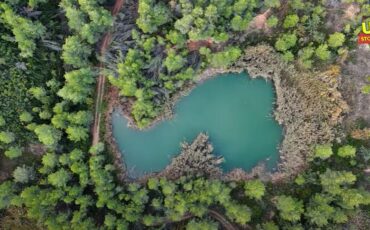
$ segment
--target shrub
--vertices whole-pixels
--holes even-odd
[[[33,168],[32,167],[28,167],[24,165],[23,166],[19,166],[15,169],[13,173],[14,181],[20,183],[26,183],[30,182],[30,181],[35,179],[35,173]]]
[[[19,147],[11,147],[6,151],[4,152],[5,156],[11,159],[13,159],[21,156],[22,154],[22,149]]]

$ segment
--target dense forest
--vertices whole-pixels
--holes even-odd
[[[115,51],[117,67],[110,79],[111,83],[119,88],[121,95],[136,98],[131,112],[139,128],[145,127],[161,112],[164,101],[182,88],[187,81],[194,80],[195,76],[207,67],[220,68],[230,67],[241,55],[243,47],[263,42],[271,44],[281,54],[283,59],[289,62],[294,62],[302,68],[310,69],[314,66],[324,66],[334,62],[338,58],[346,56],[349,50],[355,46],[357,41],[357,35],[360,31],[359,19],[364,15],[369,14],[368,5],[359,0],[363,12],[357,15],[355,20],[344,20],[343,17],[347,17],[343,11],[332,12],[327,8],[338,7],[327,1],[284,1],[282,6],[279,0],[271,0],[263,2],[251,0],[175,1],[165,4],[160,1],[148,0],[139,2],[137,7],[138,13],[135,26],[129,31],[123,25],[119,36],[125,38],[115,46]],[[253,29],[264,22],[265,32],[262,36],[255,34]],[[116,22],[125,24],[128,19]]]
[[[0,229],[239,229],[332,229],[359,226],[367,230],[370,226],[370,201],[368,168],[370,157],[370,136],[364,128],[355,135],[346,134],[342,142],[315,146],[307,168],[287,181],[274,183],[257,178],[245,181],[225,181],[200,174],[188,174],[176,180],[154,177],[144,181],[118,180],[110,149],[103,139],[92,147],[90,130],[94,116],[94,101],[97,78],[101,72],[108,75],[110,84],[118,88],[121,95],[134,101],[131,113],[138,127],[145,128],[161,113],[166,102],[207,68],[229,68],[242,55],[245,48],[262,42],[272,45],[284,60],[305,71],[318,70],[332,63],[341,63],[355,47],[362,16],[370,16],[370,5],[362,1],[244,0],[186,0],[172,1],[150,0],[128,1],[124,3],[121,14],[112,17],[113,1],[95,0],[5,0],[0,3],[0,171]],[[109,58],[104,58],[100,50],[104,33],[115,32]],[[359,12],[351,16],[342,6],[358,6]],[[265,17],[262,28],[255,17]],[[368,93],[368,87],[364,86],[363,93]],[[107,69],[100,68],[103,62]],[[259,28],[264,33],[256,33]]]

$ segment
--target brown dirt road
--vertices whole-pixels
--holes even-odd
[[[210,209],[208,211],[209,215],[218,221],[223,227],[223,229],[228,230],[237,230],[237,228],[235,228],[235,226],[230,223],[223,215],[214,210]]]
[[[99,65],[100,72],[96,86],[96,96],[95,105],[94,122],[92,128],[92,145],[93,145],[97,144],[100,140],[100,132],[101,112],[102,114],[101,108],[102,102],[104,98],[104,94],[106,78],[102,71],[104,69],[104,65],[103,62],[100,62]],[[106,50],[110,43],[112,35],[111,32],[107,32],[104,36],[101,43],[99,51],[100,51],[100,55],[103,56],[106,51]],[[116,0],[114,5],[111,11],[112,16],[116,16],[120,11],[124,3],[124,0]]]

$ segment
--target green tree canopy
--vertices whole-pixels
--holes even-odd
[[[235,47],[228,47],[223,51],[212,54],[210,62],[213,67],[226,67],[237,60],[241,55],[241,51],[239,48]]]
[[[9,26],[13,33],[16,41],[21,52],[21,57],[31,57],[36,49],[36,45],[35,40],[41,38],[44,34],[46,30],[44,26],[39,22],[34,22],[28,18],[22,17],[18,15],[13,11],[12,7],[4,2],[0,3],[0,18],[2,22]]]
[[[13,182],[11,181],[5,181],[0,184],[0,210],[9,207],[13,198],[16,196],[15,193],[16,190]]]
[[[338,156],[345,158],[352,158],[356,156],[356,148],[350,145],[346,145],[341,147],[340,147],[337,152]]]
[[[89,125],[93,118],[91,111],[85,110],[80,110],[80,111],[73,113],[69,113],[68,116],[68,121],[72,123],[77,125],[81,125],[85,126]]]
[[[287,15],[285,19],[284,18],[283,27],[286,28],[290,28],[296,26],[299,20],[299,19],[298,15],[294,14],[290,15]]]
[[[143,79],[142,72],[141,74],[141,69],[144,64],[140,57],[140,52],[133,49],[129,49],[126,55],[125,61],[123,63],[119,63],[117,67],[118,69],[118,77],[110,75],[109,79],[112,84],[120,89],[120,94],[124,96],[135,96],[135,92],[138,90],[137,82]]]
[[[204,220],[197,220],[199,221],[192,219],[194,220],[189,221],[189,222],[186,226],[186,230],[215,230],[219,229],[218,224],[212,221]]]
[[[69,172],[63,168],[61,169],[60,169],[54,173],[49,174],[48,176],[48,180],[50,184],[56,187],[65,187],[72,176],[70,172]]]
[[[326,144],[322,145],[317,145],[315,148],[315,157],[317,157],[324,160],[328,158],[333,155],[332,146],[331,144]]]
[[[334,171],[328,168],[325,172],[320,175],[320,181],[324,191],[334,195],[340,194],[342,190],[342,186],[347,185],[352,185],[356,180],[357,179],[355,175],[351,172],[343,171]]]
[[[279,8],[281,5],[280,0],[265,0],[264,3],[267,7],[275,8]]]
[[[192,26],[194,19],[194,17],[193,16],[188,14],[189,15],[184,15],[183,17],[176,21],[174,25],[175,29],[176,29],[182,34],[187,34],[190,30]]]
[[[81,103],[86,103],[87,98],[91,96],[93,83],[95,82],[95,76],[90,68],[82,68],[77,70],[71,71],[64,75],[66,82],[63,88],[59,90],[58,95],[64,99],[71,101],[76,104]]]
[[[294,59],[294,55],[291,51],[287,51],[283,53],[282,57],[284,61],[289,62],[293,61]]]
[[[20,183],[27,183],[35,179],[35,173],[34,168],[23,165],[22,166],[18,166],[14,171],[13,173],[14,181]]]
[[[330,35],[328,41],[328,45],[331,47],[336,48],[342,46],[345,41],[345,37],[344,34],[343,34],[339,32],[335,32],[335,33]]]
[[[348,209],[352,210],[359,207],[361,205],[366,205],[370,204],[370,193],[366,191],[362,191],[357,189],[351,188],[346,188],[341,191],[340,196],[340,203],[339,201],[340,206],[344,208],[344,209]]]
[[[293,9],[297,10],[301,10],[305,8],[305,3],[301,0],[290,0],[289,3],[292,7]]]
[[[253,0],[236,0],[233,6],[233,9],[235,13],[241,15],[247,10],[252,10],[257,6],[257,2]]]
[[[145,33],[152,33],[157,31],[159,26],[160,26],[170,21],[171,14],[169,9],[168,8],[165,4],[161,2],[157,3],[156,2],[155,0],[143,0],[139,1],[138,11],[139,15],[138,20],[137,18],[136,23],[141,30]]]
[[[40,87],[31,87],[29,90],[29,92],[33,97],[42,102],[43,102],[45,97],[47,97],[47,93],[45,89],[46,88]]]
[[[43,165],[48,167],[52,168],[56,166],[58,162],[58,156],[54,153],[45,153],[47,154],[43,155],[42,160]]]
[[[276,206],[280,213],[281,218],[288,221],[295,222],[299,221],[301,218],[302,213],[303,215],[304,210],[303,206],[303,202],[297,199],[290,196],[281,195],[281,196],[276,197]]]
[[[87,67],[89,63],[88,59],[91,53],[91,49],[89,45],[85,44],[79,36],[71,36],[67,37],[65,42],[63,46],[62,58],[66,64],[72,65],[72,66],[76,68]]]
[[[275,26],[277,25],[279,21],[277,17],[275,16],[270,16],[267,21],[267,25],[271,28],[277,27]]]
[[[233,17],[231,21],[231,26],[234,31],[242,31],[246,30],[250,22],[249,18],[244,18],[244,19],[239,15],[237,15]]]
[[[66,0],[62,0],[61,2],[61,6],[64,8],[66,17],[67,17],[68,21],[68,27],[77,32],[81,31],[84,24],[85,25],[87,22],[87,15],[82,11],[75,7],[70,4],[68,4]]]
[[[181,55],[177,55],[174,49],[171,49],[167,51],[167,56],[164,62],[164,66],[166,67],[169,72],[173,72],[178,70],[182,68],[184,65],[186,61]]]
[[[246,196],[255,199],[260,200],[263,196],[265,192],[265,187],[263,183],[259,180],[248,180],[250,181],[246,181],[244,187],[245,191],[244,191]]]
[[[89,136],[88,133],[89,130],[87,128],[80,126],[68,126],[66,130],[67,135],[68,133],[68,138],[73,141],[76,142],[83,141],[87,140],[88,136]]]
[[[306,210],[305,215],[311,223],[319,227],[327,226],[329,222],[335,212],[335,208],[329,205],[333,200],[331,197],[323,194],[317,194],[312,197]]]
[[[226,216],[237,223],[243,225],[250,221],[251,220],[252,212],[249,207],[245,205],[241,205],[236,203],[231,202],[225,205],[226,211]]]
[[[325,61],[330,59],[331,54],[329,50],[328,49],[328,45],[326,44],[321,44],[323,45],[320,45],[316,48],[315,53],[316,57],[317,57],[321,60]]]
[[[44,144],[48,146],[54,146],[58,143],[61,138],[61,132],[50,125],[42,124],[44,125],[38,125],[34,130],[35,133],[40,141]]]
[[[132,115],[134,116],[135,120],[138,124],[139,127],[142,128],[148,125],[152,119],[156,116],[157,113],[153,105],[150,101],[144,100],[137,100],[133,106],[132,109]]]
[[[7,150],[4,152],[5,156],[11,159],[13,159],[21,156],[22,154],[22,149],[19,147],[15,147],[13,146],[11,147]]]
[[[267,223],[263,223],[262,226],[262,230],[279,230],[279,227],[273,222],[265,222]]]
[[[33,115],[32,117],[31,113],[27,112],[22,112],[19,117],[20,121],[27,123],[31,122],[33,119]]]
[[[361,90],[362,93],[366,94],[370,94],[370,85],[367,85],[363,86],[363,88]]]
[[[48,1],[46,0],[28,0],[28,3],[29,7],[34,8],[35,8],[42,3],[46,3]]]
[[[4,126],[6,123],[5,119],[3,118],[4,117],[0,115],[0,127]]]
[[[0,134],[0,142],[2,142],[6,144],[9,144],[15,141],[15,137],[13,133],[11,132],[5,131],[1,131]]]
[[[312,59],[313,53],[314,55],[315,49],[311,46],[307,46],[300,50],[299,51],[298,56],[299,54],[299,60],[304,68],[308,68],[308,69],[312,67],[312,63],[313,63]]]
[[[295,46],[297,41],[297,36],[294,34],[284,34],[279,38],[278,39],[275,44],[275,48],[279,51],[285,51]]]
[[[90,23],[85,23],[81,29],[79,35],[84,39],[90,44],[94,44],[98,41],[101,36],[100,35],[106,31],[109,27],[113,26],[113,18],[110,12],[104,8],[102,7],[92,7],[94,8],[90,9],[86,12],[91,20]]]

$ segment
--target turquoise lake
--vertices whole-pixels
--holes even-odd
[[[123,159],[131,176],[138,176],[148,172],[154,172],[162,170],[170,162],[172,157],[180,153],[180,142],[185,141],[190,142],[201,132],[207,132],[214,147],[214,154],[223,156],[225,160],[221,167],[226,172],[236,168],[251,169],[261,161],[266,161],[270,168],[275,166],[278,158],[278,147],[283,135],[282,128],[273,117],[273,111],[275,99],[275,93],[272,82],[260,78],[252,79],[245,73],[231,74],[223,74],[206,81],[191,91],[189,95],[180,99],[176,105],[174,118],[163,121],[151,128],[141,131],[127,127],[127,120],[117,112],[114,112],[112,117],[113,133],[119,148],[123,155]]]

